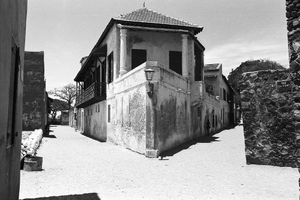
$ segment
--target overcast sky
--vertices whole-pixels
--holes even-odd
[[[223,63],[223,73],[226,77],[231,70],[237,67],[243,62],[250,59],[271,59],[288,68],[288,58],[287,35],[285,12],[285,1],[281,0],[28,0],[27,26],[25,51],[44,51],[45,57],[45,71],[47,90],[61,87],[72,82],[80,68],[80,59],[84,56],[88,55],[111,18],[142,8],[144,2],[148,8],[166,15],[205,27],[203,31],[197,35],[198,40],[205,46],[205,63]]]

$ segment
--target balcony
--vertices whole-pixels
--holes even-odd
[[[95,82],[86,89],[81,93],[77,95],[76,100],[76,107],[81,108],[83,108],[95,103],[106,99],[106,83]]]

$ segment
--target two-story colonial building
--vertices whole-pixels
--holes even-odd
[[[81,60],[82,67],[74,79],[77,83],[77,97],[76,104],[77,128],[85,134],[100,140],[107,141],[117,144],[150,157],[156,157],[162,152],[186,141],[204,135],[203,125],[205,115],[202,111],[204,86],[203,81],[203,69],[204,65],[203,58],[204,46],[197,40],[196,35],[202,31],[203,27],[164,15],[144,7],[129,13],[112,18],[89,55]],[[145,79],[149,72],[154,77]]]

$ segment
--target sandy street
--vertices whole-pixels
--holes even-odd
[[[51,127],[53,137],[44,137],[37,156],[43,156],[43,171],[37,172],[31,172],[21,171],[21,178],[20,199],[57,199],[61,200],[72,199],[102,200],[121,199],[166,199],[171,200],[209,199],[266,200],[271,199],[294,200],[299,199],[298,169],[266,166],[246,165],[244,153],[244,142],[242,126],[238,126],[234,129],[224,131],[209,138],[203,138],[189,147],[185,145],[176,151],[171,151],[163,160],[157,159],[151,159],[110,143],[102,143],[84,136],[67,126]]]

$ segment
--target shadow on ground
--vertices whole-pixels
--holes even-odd
[[[58,196],[47,197],[33,198],[28,198],[22,200],[102,200],[98,197],[97,193],[88,193],[86,194],[74,195]]]
[[[82,133],[82,135],[91,139],[95,140],[99,142],[104,143],[106,142],[106,138],[103,140],[100,139],[91,135],[89,135]]]
[[[221,132],[221,131],[228,130],[232,129],[236,127],[236,125],[233,125],[229,127],[224,129],[217,132],[212,135],[207,136],[203,136],[199,138],[195,139],[191,141],[186,142],[176,147],[161,153],[160,156],[161,160],[169,160],[164,158],[165,157],[173,156],[183,150],[185,150],[198,143],[206,143],[219,142],[221,141],[217,139],[220,137],[214,136],[215,135]]]
[[[45,135],[42,137],[51,138],[58,138],[54,135]]]
[[[206,143],[219,142],[218,137],[214,136],[204,136],[197,139],[190,141],[184,143],[176,147],[161,153],[160,156],[162,160],[164,156],[165,157],[173,156],[181,151],[189,148],[194,145],[198,143]]]

